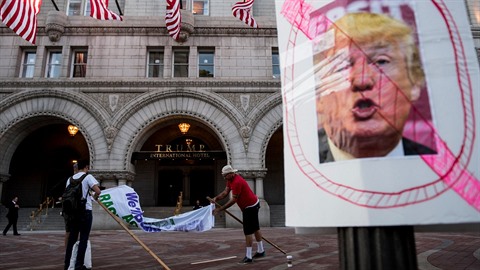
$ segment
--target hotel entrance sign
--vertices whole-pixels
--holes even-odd
[[[134,152],[131,160],[174,160],[179,159],[200,160],[209,160],[222,159],[226,159],[226,153],[223,151],[142,151],[138,152]]]

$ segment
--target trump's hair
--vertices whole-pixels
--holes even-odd
[[[424,84],[424,73],[422,67],[418,48],[414,38],[412,28],[404,22],[398,20],[383,14],[369,13],[348,13],[335,22],[332,26],[335,30],[335,42],[342,42],[353,43],[361,47],[365,44],[379,43],[395,44],[403,49],[405,53],[410,80],[419,85]]]

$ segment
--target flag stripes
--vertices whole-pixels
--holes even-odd
[[[101,0],[90,0],[90,4],[91,8],[90,12],[90,16],[96,19],[103,20],[118,20],[122,21],[123,20],[121,16],[115,13],[108,9],[107,4],[108,6],[108,0],[105,1]]]
[[[233,16],[234,16],[242,21],[251,27],[256,28],[258,28],[258,26],[255,19],[251,16],[250,12],[254,2],[254,0],[249,0],[245,2],[236,2],[232,8],[232,12]]]
[[[24,39],[30,43],[35,44],[36,42],[37,20],[36,15],[39,13],[42,0],[3,0],[0,5],[0,17],[3,23],[11,29],[17,34]]]
[[[180,38],[179,37],[181,25],[180,0],[166,0],[167,4],[166,11],[166,18],[165,16],[166,23],[166,27],[169,34],[173,39],[177,40]]]

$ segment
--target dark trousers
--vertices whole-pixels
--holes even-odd
[[[18,234],[17,227],[17,222],[18,218],[16,217],[8,217],[8,221],[9,221],[3,232],[4,236],[7,233],[11,226],[13,226],[13,232],[14,234]]]
[[[93,216],[91,210],[87,210],[84,215],[83,215],[77,219],[71,221],[70,232],[68,240],[67,245],[65,256],[65,263],[64,270],[68,269],[73,249],[73,247],[77,240],[80,234],[79,243],[75,265],[75,269],[81,269],[83,266],[87,244],[92,225]]]

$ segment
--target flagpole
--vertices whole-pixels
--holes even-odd
[[[57,12],[58,10],[59,12],[59,9],[57,5],[54,0],[51,0],[51,1],[53,4]]]
[[[115,0],[116,4],[120,14],[118,15],[122,16],[123,16],[123,15],[122,11],[118,2],[118,0]]]
[[[172,270],[154,253],[129,229],[128,228],[120,218],[109,211],[105,205],[101,202],[97,200],[98,204],[113,218],[114,218],[121,227],[130,234],[130,236],[136,240],[150,255],[156,259],[159,264],[163,266],[163,268],[167,270]]]
[[[284,254],[287,255],[287,253],[275,244],[270,241],[264,237],[262,235],[262,239],[271,245]],[[243,224],[243,222],[238,218],[229,212],[229,211],[225,209],[222,211],[224,211],[233,218],[240,223]],[[216,204],[216,205],[221,207],[223,205],[221,205],[212,199],[208,196],[206,198],[211,202]]]

